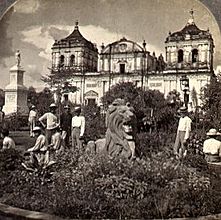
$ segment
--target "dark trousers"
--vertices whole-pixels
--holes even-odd
[[[70,143],[71,130],[69,129],[62,129],[67,133],[65,139],[64,138],[65,146],[68,147],[69,147]]]
[[[52,130],[46,129],[45,133],[46,139],[46,146],[50,144],[51,144],[51,140],[53,132],[52,134]]]

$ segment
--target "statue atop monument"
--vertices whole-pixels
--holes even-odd
[[[17,52],[15,54],[16,62],[16,66],[20,67],[21,59],[21,55],[19,50],[17,50]]]
[[[21,55],[19,50],[17,50],[15,54],[15,58],[16,64],[10,68],[10,79],[9,77],[10,82],[5,88],[5,101],[4,110],[5,114],[18,113],[23,115],[27,115],[29,111],[27,103],[27,89],[24,85],[24,74],[25,70],[21,68]]]

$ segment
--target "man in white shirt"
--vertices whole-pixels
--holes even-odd
[[[34,146],[28,149],[27,152],[31,153],[30,154],[30,159],[31,160],[27,161],[27,164],[23,163],[22,165],[27,168],[28,167],[32,166],[34,163],[35,159],[37,160],[39,164],[43,164],[46,163],[46,165],[49,161],[49,153],[48,148],[46,145],[46,139],[45,135],[42,134],[41,129],[41,128],[36,126],[36,127],[33,128],[33,132],[35,137],[37,138]]]
[[[217,136],[219,136],[221,135],[216,129],[212,128],[212,130],[211,128],[207,134],[208,137],[209,135],[209,139],[205,140],[203,144],[203,151],[205,155],[205,158],[207,162],[220,162],[221,150],[221,142],[218,140],[216,140]]]
[[[191,126],[192,120],[188,117],[188,113],[186,107],[181,107],[179,111],[181,116],[179,120],[179,124],[178,126],[176,138],[174,146],[174,153],[176,156],[181,158],[185,156],[187,152],[186,151],[186,146],[185,146],[188,139],[189,139],[191,130]]]
[[[84,134],[85,130],[85,117],[80,115],[81,113],[81,108],[76,106],[74,110],[76,115],[72,118],[72,147],[74,150],[77,146],[79,148],[77,149],[82,149],[82,142],[81,140]]]
[[[53,128],[55,123],[58,123],[58,119],[56,115],[56,111],[57,107],[54,103],[49,106],[50,110],[51,111],[44,114],[44,115],[39,118],[39,120],[43,127],[46,128],[46,137],[47,145],[50,144],[51,144],[52,131],[52,127]],[[44,123],[46,120],[46,124]]]
[[[34,137],[33,129],[36,125],[37,113],[36,108],[33,104],[31,107],[30,113],[29,111],[29,116],[28,120],[30,127],[30,137]]]

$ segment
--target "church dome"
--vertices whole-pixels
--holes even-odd
[[[212,37],[209,31],[210,30],[205,31],[198,28],[194,21],[193,12],[191,9],[190,14],[191,12],[191,16],[188,21],[184,28],[181,30],[173,33],[169,33],[169,35],[166,39],[166,43],[168,42],[179,41],[201,39],[212,39]]]
[[[113,53],[127,53],[142,52],[145,50],[138,44],[137,43],[130,40],[127,40],[124,36],[123,38],[119,40],[107,45],[107,46],[102,49],[101,54],[109,54],[110,52]]]
[[[89,41],[85,38],[82,35],[79,30],[78,22],[76,22],[75,27],[73,32],[65,38],[64,38],[59,41],[55,41],[54,45],[53,43],[53,48],[59,47],[60,48],[67,48],[65,47],[71,48],[77,46],[85,46],[92,50],[97,51],[97,49],[96,45]]]

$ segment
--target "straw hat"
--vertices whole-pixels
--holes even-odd
[[[187,112],[187,108],[185,106],[181,106],[183,107],[180,107],[179,112],[183,113],[186,112]]]
[[[41,128],[37,126],[33,128],[33,132],[36,132],[41,131]]]
[[[214,136],[221,135],[221,133],[217,132],[217,130],[213,128],[209,130],[210,131],[205,134],[209,136]]]
[[[79,107],[75,107],[74,110],[76,112],[81,111],[81,107],[77,106]]]
[[[32,104],[31,109],[35,109],[36,107],[37,106],[33,105]]]
[[[57,107],[55,103],[53,103],[48,107],[53,108],[57,108]]]

